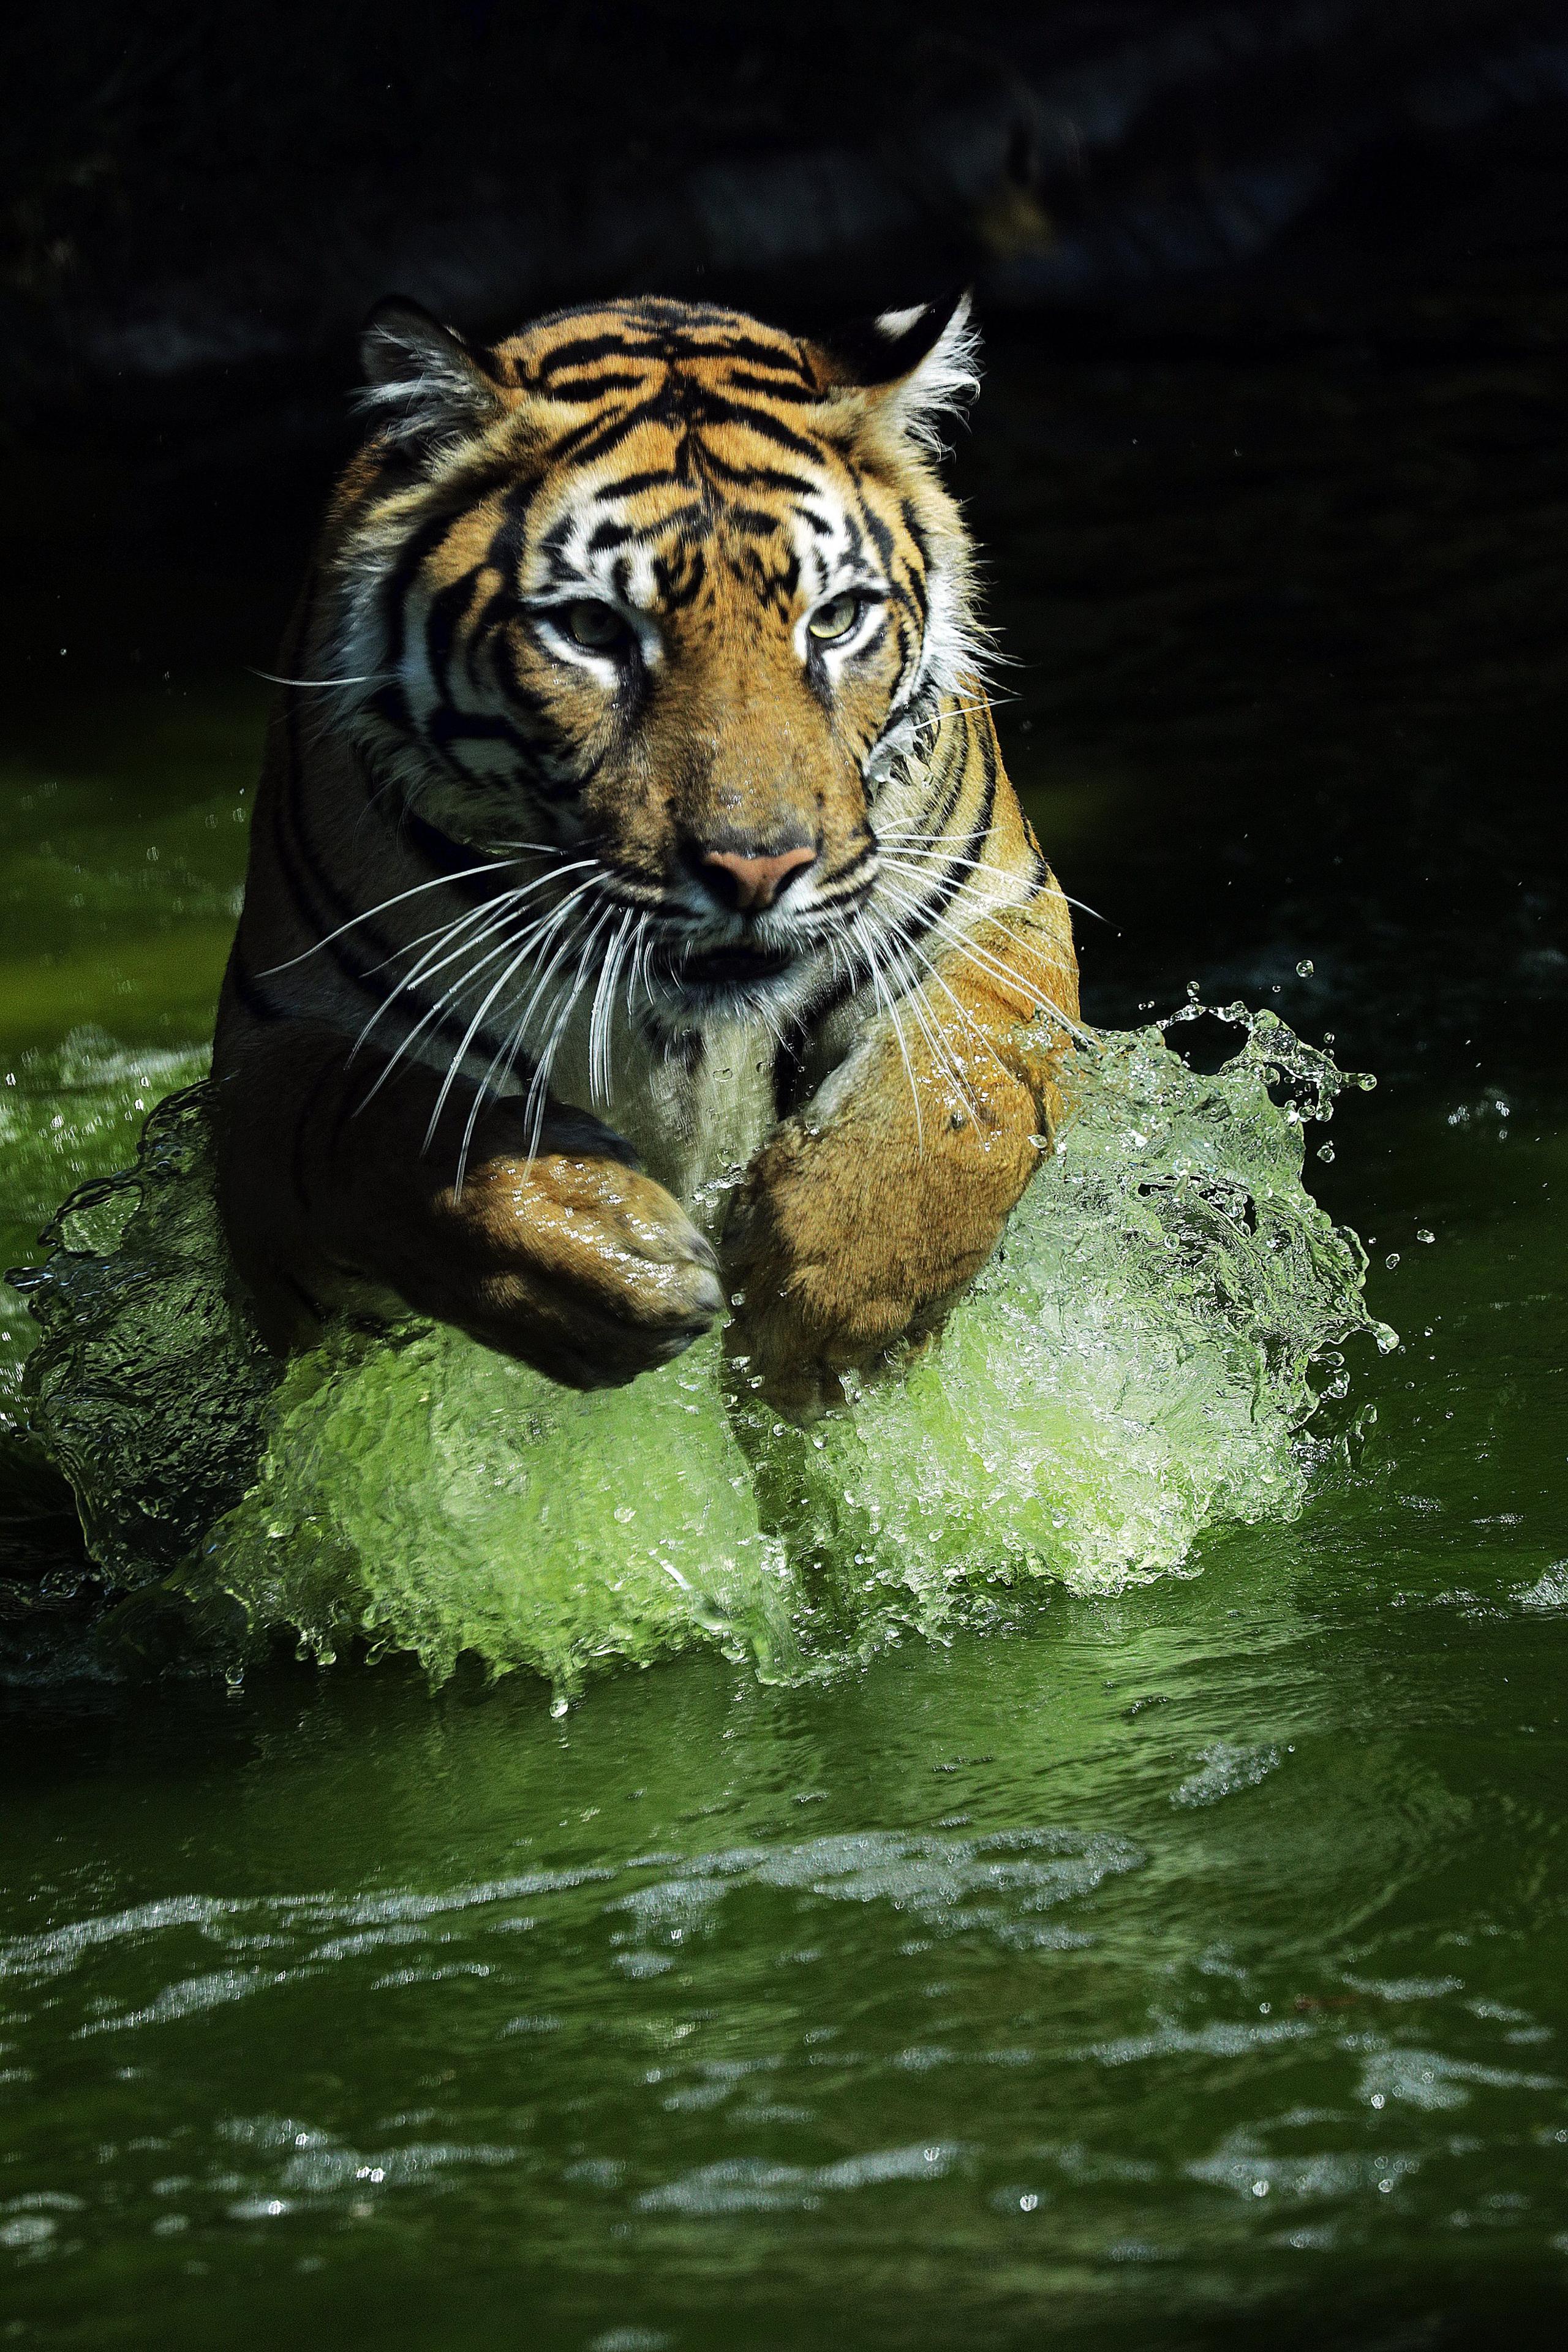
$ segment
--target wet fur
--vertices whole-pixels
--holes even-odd
[[[366,346],[372,436],[339,484],[284,656],[240,924],[218,1021],[222,1202],[231,1244],[278,1346],[309,1344],[331,1311],[416,1308],[578,1387],[620,1382],[687,1347],[741,1293],[728,1344],[768,1397],[803,1419],[842,1394],[840,1377],[923,1341],[988,1256],[1057,1118],[1056,1072],[1077,1020],[1076,970],[1067,907],[1005,778],[978,672],[968,540],[930,453],[940,420],[973,373],[965,319],[889,321],[866,350],[827,350],[728,312],[645,301],[558,315],[482,353],[404,306],[373,328]],[[808,873],[760,915],[716,904],[702,872],[714,845],[742,853],[799,843],[815,853]],[[577,647],[562,618],[585,597],[611,606],[626,633],[624,659]],[[848,583],[864,595],[853,644],[823,649],[805,622]]]

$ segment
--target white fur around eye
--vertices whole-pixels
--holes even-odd
[[[616,618],[636,646],[646,667],[656,667],[663,650],[658,626],[645,614],[630,612],[619,605],[610,605],[602,598],[584,596],[530,605],[530,615],[553,657],[586,670],[603,684],[616,685],[626,668],[624,647],[613,642],[602,647],[582,643],[572,633],[570,615],[579,605],[600,604]]]

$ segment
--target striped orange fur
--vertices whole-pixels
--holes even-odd
[[[333,1309],[428,1312],[579,1386],[620,1382],[688,1346],[741,1293],[729,1344],[781,1407],[805,1418],[839,1396],[841,1377],[922,1339],[990,1254],[1056,1114],[1056,1066],[1077,1020],[1076,972],[1067,907],[1005,775],[979,671],[969,541],[936,463],[940,424],[974,381],[967,313],[905,313],[829,346],[720,310],[647,299],[556,314],[484,351],[406,305],[385,306],[366,331],[368,439],[339,483],[285,652],[240,925],[217,1022],[222,1200],[232,1248],[277,1345],[308,1341]]]

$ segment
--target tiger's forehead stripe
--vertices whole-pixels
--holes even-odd
[[[753,733],[776,710],[780,746],[804,740],[829,713],[854,799],[888,730],[910,726],[955,677],[963,648],[964,554],[942,494],[907,441],[866,430],[867,404],[827,352],[731,313],[641,301],[546,319],[474,362],[513,396],[411,497],[395,457],[384,475],[383,528],[369,494],[342,668],[382,677],[361,706],[480,793],[475,811],[524,789],[557,804],[625,755],[654,709],[647,681],[658,674],[709,713],[735,709]],[[637,627],[647,675],[592,706],[548,648],[556,613],[582,595],[610,599]],[[884,608],[859,643],[869,665],[852,672],[805,662],[804,614],[846,589],[868,591]],[[725,751],[740,781],[767,774],[773,758],[758,733]],[[676,778],[688,756],[671,741],[657,754]]]
[[[819,596],[840,576],[888,589],[916,624],[926,608],[921,541],[899,547],[900,499],[889,484],[881,486],[886,514],[844,444],[843,422],[831,415],[832,388],[805,349],[786,338],[739,332],[722,314],[684,314],[664,306],[639,306],[634,317],[585,313],[534,330],[499,354],[518,379],[577,414],[538,453],[555,514],[522,565],[531,588],[600,584],[625,602],[675,613],[695,604],[707,583],[706,563],[691,551],[720,537],[728,546],[727,569],[766,606],[784,614],[798,591]],[[897,637],[905,650],[910,635],[900,619]],[[828,429],[812,431],[812,407]]]
[[[795,339],[747,318],[710,307],[647,299],[637,302],[558,313],[498,347],[498,357],[515,371],[519,380],[542,385],[563,371],[640,356],[748,363],[814,383],[816,374],[808,353]]]

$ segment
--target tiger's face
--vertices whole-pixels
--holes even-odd
[[[332,655],[352,734],[416,819],[475,861],[541,861],[602,925],[605,946],[637,929],[644,984],[672,1018],[801,992],[811,973],[836,964],[878,879],[877,806],[971,660],[967,541],[931,462],[931,418],[972,382],[965,317],[890,319],[858,363],[727,311],[647,301],[555,316],[482,354],[405,305],[379,316],[367,335],[368,404],[384,424],[347,480],[336,527],[341,604]]]

